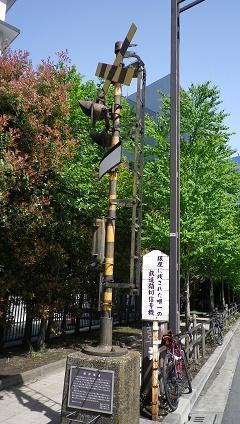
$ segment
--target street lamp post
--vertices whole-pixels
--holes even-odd
[[[170,87],[171,109],[171,122],[170,145],[170,262],[169,266],[170,270],[170,302],[169,327],[174,334],[178,333],[179,323],[179,316],[178,289],[180,285],[179,270],[179,209],[178,205],[180,196],[179,195],[179,140],[179,71],[179,7],[176,0],[171,0],[171,72]]]
[[[171,72],[170,89],[171,107],[170,156],[170,262],[169,266],[170,270],[170,293],[169,316],[169,329],[175,334],[179,333],[180,329],[180,96],[179,73],[179,57],[180,35],[180,14],[206,0],[196,0],[180,7],[180,4],[188,0],[171,0]]]

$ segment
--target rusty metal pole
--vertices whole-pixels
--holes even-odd
[[[100,333],[100,346],[112,347],[112,287],[107,287],[108,283],[113,283],[114,281],[113,275],[114,269],[114,256],[115,234],[116,207],[117,189],[117,171],[115,170],[111,171],[109,175],[109,198],[108,215],[106,219],[106,230],[105,253],[104,282],[106,285],[103,290],[102,307],[101,328]],[[121,105],[121,99],[122,91],[120,83],[115,83],[114,88],[114,98],[113,121],[113,130],[111,147],[115,146],[120,140],[120,127]],[[118,52],[117,48],[120,44],[116,42],[115,53]]]

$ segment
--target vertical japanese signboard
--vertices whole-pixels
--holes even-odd
[[[155,250],[143,256],[142,283],[142,319],[149,321],[169,321],[169,256],[158,250]]]

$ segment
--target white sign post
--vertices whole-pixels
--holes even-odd
[[[169,320],[169,257],[159,250],[155,250],[143,256],[142,281],[142,320],[153,321],[153,332],[152,336],[153,344],[152,371],[152,406],[151,410],[152,414],[152,420],[157,421],[158,419],[158,394],[159,390],[158,385],[159,352],[158,348],[159,342],[159,322],[165,322]]]
[[[165,322],[169,320],[169,256],[158,250],[154,250],[143,256],[142,279],[142,319],[149,321],[158,321]]]

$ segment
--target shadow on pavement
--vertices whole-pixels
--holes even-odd
[[[8,374],[10,375],[4,374],[6,375],[0,375],[0,390],[6,390],[10,388],[13,388],[13,391],[15,386],[22,386],[24,383],[21,374]]]
[[[59,424],[61,407],[61,404],[37,391],[28,386],[25,386],[21,389],[20,387],[16,387],[12,390],[19,404],[33,412],[37,412],[41,414],[45,417],[50,418],[48,423],[55,424]]]

